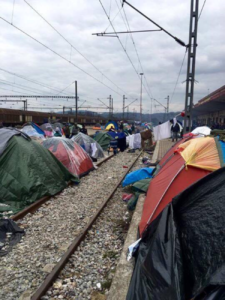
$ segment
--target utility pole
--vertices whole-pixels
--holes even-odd
[[[123,95],[123,121],[125,117],[125,101],[127,98],[126,99],[125,95]]]
[[[63,115],[65,112],[65,107],[63,105]]]
[[[140,100],[140,121],[142,121],[142,77],[144,74],[145,73],[140,73],[141,79],[141,85]]]
[[[112,119],[113,117],[113,97],[112,100],[111,104],[112,102]]]
[[[75,107],[76,111],[75,114],[76,122],[78,122],[78,104],[77,89],[77,81],[75,81]]]
[[[189,37],[188,52],[187,74],[186,85],[185,107],[184,128],[184,133],[186,133],[187,127],[188,125],[188,130],[190,131],[191,130],[192,122],[192,115],[193,101],[194,93],[195,71],[196,54],[197,42],[197,36],[198,20],[198,16],[199,0],[191,0],[190,17]]]
[[[167,99],[167,114],[169,114],[169,97],[170,99],[169,94],[166,99]]]
[[[112,105],[111,101],[112,99],[110,94],[108,99],[107,97],[108,100],[109,98],[109,120],[111,117],[111,109]]]

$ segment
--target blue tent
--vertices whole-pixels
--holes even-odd
[[[152,175],[155,168],[142,168],[128,174],[125,178],[122,184],[123,188],[124,187],[128,185],[132,184],[143,179],[150,178],[152,178]]]

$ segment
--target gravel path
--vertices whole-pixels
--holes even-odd
[[[122,167],[125,165],[129,166],[133,161],[139,152],[132,154],[124,152],[112,158],[97,169],[82,179],[79,185],[67,188],[59,195],[52,198],[33,215],[28,215],[23,219],[19,225],[25,228],[26,234],[24,238],[14,248],[7,256],[1,258],[0,263],[0,300],[17,300],[21,295],[21,299],[27,299],[24,294],[28,295],[34,292],[64,253],[74,238],[78,235],[89,220],[98,209],[100,205],[112,191],[119,179],[127,171]]]

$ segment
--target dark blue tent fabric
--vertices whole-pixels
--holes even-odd
[[[114,139],[117,137],[119,139],[125,138],[126,136],[124,132],[121,132],[117,133],[113,131],[110,131],[106,133],[108,134]]]
[[[144,168],[137,170],[130,173],[126,176],[122,184],[123,188],[124,187],[131,184],[141,180],[144,179],[148,178],[152,178],[152,175],[155,168]]]
[[[223,164],[225,164],[225,142],[221,141],[219,141],[220,146],[221,148],[222,156]]]

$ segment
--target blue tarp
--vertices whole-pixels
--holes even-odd
[[[225,142],[221,141],[219,141],[220,147],[221,145],[221,149],[223,162],[224,166],[225,164]]]
[[[131,184],[141,180],[144,179],[148,178],[152,178],[152,175],[155,168],[144,168],[137,170],[130,173],[126,176],[122,184],[123,188],[124,187]]]
[[[125,134],[124,132],[117,133],[112,131],[110,131],[106,133],[109,134],[114,140],[117,136],[118,139],[121,139],[127,136]]]

